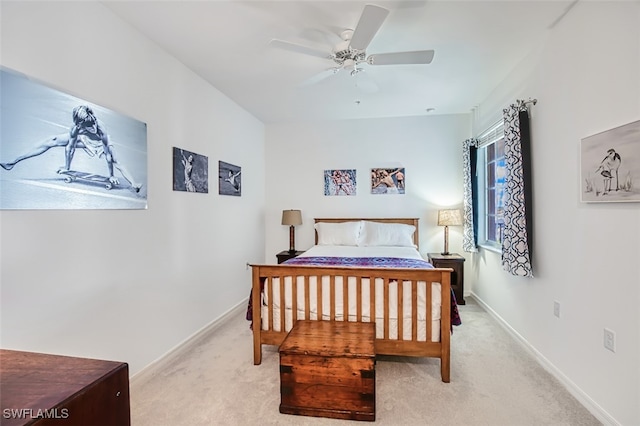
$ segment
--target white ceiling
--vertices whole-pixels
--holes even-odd
[[[263,122],[318,120],[467,113],[482,101],[571,7],[576,2],[571,0],[537,1],[368,1],[243,1],[239,0],[147,1],[104,1],[104,5]],[[364,91],[357,84],[362,75],[354,77],[344,70],[314,85],[300,86],[309,78],[333,66],[330,60],[269,46],[271,39],[280,39],[330,52],[342,30],[355,27],[364,7],[369,2],[389,9],[390,13],[367,49],[367,54],[434,49],[435,57],[430,65],[395,65],[379,66],[363,65],[365,77],[372,80],[378,88],[374,93]],[[428,114],[427,107],[436,109]]]

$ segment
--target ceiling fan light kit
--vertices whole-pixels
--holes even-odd
[[[312,85],[336,73],[341,69],[345,69],[353,77],[365,70],[358,65],[363,64],[376,66],[381,65],[403,65],[430,64],[434,56],[434,50],[402,52],[380,53],[367,56],[366,49],[382,25],[389,13],[387,9],[374,5],[366,5],[354,30],[348,29],[343,30],[340,34],[342,41],[335,46],[329,54],[316,49],[280,40],[271,40],[273,46],[296,52],[329,59],[333,61],[336,66],[329,69],[333,72],[326,70],[315,76],[307,79],[305,86]]]

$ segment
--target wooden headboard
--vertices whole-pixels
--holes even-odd
[[[317,223],[321,222],[334,223],[361,221],[361,220],[368,221],[384,223],[395,223],[411,225],[415,226],[415,231],[413,235],[414,244],[419,248],[419,218],[314,218],[314,222]],[[318,241],[318,234],[314,230],[315,234],[315,245]]]

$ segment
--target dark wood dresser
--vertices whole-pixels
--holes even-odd
[[[8,350],[0,350],[0,387],[2,415],[0,423],[4,426],[30,425],[39,426],[130,426],[130,414],[128,364],[121,362],[108,361]]]

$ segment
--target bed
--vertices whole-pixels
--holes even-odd
[[[422,259],[418,250],[418,218],[377,219],[332,218],[328,219],[315,219],[316,244],[300,256],[278,265],[252,265],[252,287],[247,318],[252,321],[254,352],[254,364],[261,364],[263,345],[280,345],[297,320],[314,320],[376,322],[375,354],[420,357],[434,357],[440,359],[442,382],[450,382],[450,337],[453,325],[460,325],[457,309],[450,285],[452,268],[435,268]]]

